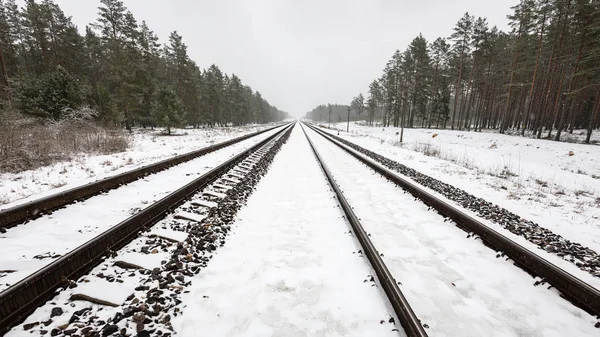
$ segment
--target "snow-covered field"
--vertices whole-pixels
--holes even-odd
[[[591,336],[597,334],[596,319],[563,299],[545,286],[534,286],[535,279],[503,258],[497,258],[494,250],[488,248],[478,240],[466,237],[465,233],[436,212],[429,211],[427,206],[399,188],[311,130],[306,129],[344,193],[392,273],[401,283],[400,287],[423,324],[427,324],[429,335],[434,336]]]
[[[106,155],[82,155],[71,161],[61,162],[34,170],[17,173],[0,173],[0,205],[11,203],[15,201],[23,202],[32,199],[20,200],[31,196],[35,198],[120,173],[164,159],[202,148],[210,145],[270,127],[276,124],[261,125],[250,125],[238,127],[217,127],[209,129],[174,129],[171,136],[164,135],[162,129],[135,129],[130,138],[131,145],[127,151]]]
[[[173,325],[180,336],[399,336],[393,329],[402,327],[388,323],[393,310],[387,303],[381,290],[368,280],[373,273],[366,259],[355,253],[360,249],[353,236],[349,235],[349,226],[342,218],[342,213],[299,125],[296,125],[288,142],[274,159],[271,169],[261,181],[245,207],[238,213],[239,219],[233,226],[226,245],[220,249],[207,267],[194,278],[190,293],[183,297],[186,307],[183,315],[173,319]]]
[[[490,201],[569,239],[583,244],[600,252],[600,146],[526,138],[495,133],[420,129],[404,129],[404,144],[399,144],[398,128],[369,127],[352,123],[348,135],[345,122],[331,125],[340,130],[339,136],[361,146],[442,181],[461,188],[467,192]],[[592,140],[600,139],[597,132]]]

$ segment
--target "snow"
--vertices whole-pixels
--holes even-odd
[[[218,127],[207,129],[175,129],[172,136],[163,135],[162,130],[136,129],[130,137],[130,147],[124,152],[105,155],[81,155],[70,161],[61,162],[34,170],[17,173],[0,173],[0,205],[12,203],[4,208],[54,193],[153,163],[171,157],[193,151],[198,149],[270,127],[276,124],[250,125],[238,127]]]
[[[180,247],[189,248],[188,234],[181,229],[188,229],[196,223],[180,218],[182,214],[190,215],[191,205],[201,201],[202,193],[197,193],[173,212],[169,214],[141,235],[106,259],[89,273],[79,279],[67,289],[58,292],[54,298],[41,306],[20,325],[16,326],[7,335],[12,337],[25,336],[37,332],[43,334],[40,329],[50,331],[57,328],[66,332],[73,328],[91,327],[100,320],[118,325],[119,329],[125,329],[127,335],[136,334],[137,324],[132,324],[130,319],[117,319],[124,316],[126,309],[131,310],[132,306],[138,308],[137,304],[150,305],[150,292],[164,294],[160,301],[169,298],[162,312],[151,314],[154,320],[162,322],[159,326],[146,324],[146,332],[151,329],[152,334],[172,332],[168,322],[171,315],[176,316],[182,306],[174,302],[179,300],[180,291],[186,287],[184,273],[164,270],[167,261],[179,261],[174,256],[178,256]],[[100,300],[110,302],[116,306],[95,305],[85,300],[73,301],[72,294],[82,294]],[[63,308],[64,312],[60,317],[47,321],[52,309],[57,307]],[[160,283],[165,280],[165,272],[174,277],[175,281],[168,281],[168,288],[163,288]],[[196,209],[195,218],[199,219],[207,215],[206,209]],[[37,324],[42,321],[48,323],[31,330],[25,329],[25,325]],[[129,269],[123,262],[135,265],[146,269],[137,271]],[[148,240],[147,237],[156,235],[167,238],[166,242],[162,240]],[[198,253],[208,260],[203,254],[210,254],[205,250],[196,250],[194,256]],[[83,318],[76,311],[83,310],[87,312]],[[75,320],[65,321],[64,317],[73,317],[77,316]],[[169,311],[169,304],[176,306],[175,310]],[[153,276],[148,277],[147,269],[152,270]],[[214,183],[203,190],[214,188]],[[273,140],[263,147],[272,146]],[[198,266],[200,260],[195,260],[194,264]],[[156,311],[161,305],[152,307]],[[178,243],[186,241],[182,246]],[[163,276],[159,276],[161,268]],[[164,292],[170,292],[169,296]],[[98,327],[102,328],[103,323]]]
[[[473,217],[483,224],[498,232],[513,241],[544,259],[550,262],[584,282],[593,287],[600,289],[600,278],[594,276],[585,270],[580,268],[574,263],[555,254],[543,249],[520,235],[515,234],[499,224],[486,219],[481,218],[477,213],[469,209],[462,209],[462,212],[467,216]],[[399,176],[409,184],[423,188],[418,182],[409,177],[401,176],[398,172],[388,169],[365,155],[354,150],[343,144],[334,140],[335,144],[340,144],[343,148],[348,149],[356,155],[370,162],[374,165],[385,171],[389,174]],[[424,188],[430,193],[443,202],[450,205],[456,205],[455,201],[449,200],[446,196],[431,189]]]
[[[135,291],[136,287],[147,277],[139,273],[132,273],[114,265],[116,261],[125,261],[149,269],[159,267],[162,260],[168,260],[174,246],[170,247],[167,252],[160,251],[155,254],[144,254],[138,253],[148,237],[140,236],[122,249],[116,252],[117,256],[107,258],[87,275],[77,280],[77,287],[58,291],[55,297],[37,309],[25,319],[24,324],[47,321],[53,308],[59,307],[64,310],[64,314],[52,318],[51,326],[45,327],[47,331],[69,323],[75,312],[84,309],[90,309],[93,316],[100,320],[107,322],[113,319],[117,311],[121,310],[120,305],[125,301],[127,297],[133,294],[143,299],[143,291]],[[91,303],[84,300],[72,301],[70,297],[76,294],[86,295],[96,299],[111,302],[119,307],[110,307]],[[7,337],[31,336],[34,331],[25,331],[22,325],[15,327],[6,334]],[[122,282],[110,282],[98,275],[114,277]],[[156,226],[173,218],[168,217]],[[151,282],[147,285],[157,286]],[[123,321],[119,324],[123,325]]]
[[[27,261],[33,260],[35,255],[46,255],[59,256],[69,251],[129,217],[175,190],[190,182],[221,163],[280,130],[279,128],[230,146],[136,181],[105,193],[56,211],[51,214],[10,229],[4,234],[0,234],[0,254],[5,260],[24,262],[14,272],[0,278],[0,292],[40,267],[34,268]],[[47,258],[42,261],[46,264],[50,263],[54,258]]]
[[[458,186],[467,192],[496,204],[522,217],[535,222],[567,238],[600,252],[600,146],[527,138],[496,133],[419,129],[404,129],[404,146],[398,144],[398,128],[369,127],[352,123],[350,127],[350,134],[346,133],[346,125],[342,123],[333,126],[341,130],[339,136],[356,144],[451,185]],[[439,155],[427,156],[421,152],[428,147]],[[596,133],[594,137],[600,138],[600,133]]]
[[[399,336],[403,332],[380,286],[369,280],[374,273],[353,235],[299,125],[296,125],[288,142],[276,156],[270,169],[240,212],[225,245],[216,252],[207,267],[193,278],[188,293],[183,295],[183,314],[171,319],[178,336]],[[426,206],[314,132],[306,128],[373,242],[413,308],[431,336],[597,336],[596,318],[569,303],[546,285],[534,286],[535,279],[463,231]],[[580,213],[572,213],[573,202],[590,202],[585,195],[575,196],[576,179],[596,179],[558,169],[563,165],[598,171],[599,147],[543,141],[492,134],[439,132],[433,139],[430,130],[407,130],[407,136],[429,141],[447,155],[443,158],[433,157],[394,145],[395,132],[358,127],[355,134],[341,136],[369,149],[498,204],[564,235],[591,245],[597,244],[598,214],[591,205]],[[54,256],[65,252],[103,231],[272,133],[243,142],[66,208],[0,235],[0,270],[18,270],[1,277],[0,290],[50,262],[53,257],[36,260],[35,255]],[[66,323],[74,311],[91,306],[98,319],[107,320],[119,310],[68,299],[73,294],[83,294],[119,304],[132,294],[142,298],[142,292],[133,290],[142,280],[141,275],[125,278],[130,272],[113,266],[116,261],[124,261],[149,269],[157,267],[172,254],[175,243],[165,251],[149,254],[139,253],[149,234],[183,242],[188,234],[166,228],[178,216],[199,219],[199,215],[179,211],[173,213],[79,280],[76,288],[64,290],[26,319],[26,323],[47,320],[50,310],[57,305],[65,308],[65,314],[54,319],[53,326]],[[511,149],[520,149],[524,155],[518,177],[499,178],[486,173],[501,156],[516,157]],[[551,189],[562,188],[566,195],[557,195],[527,185],[526,174],[543,178],[546,170],[554,168],[561,179],[553,182]],[[537,249],[538,254],[574,274],[578,271],[576,266]],[[490,226],[530,249],[532,244],[484,220]],[[123,276],[124,283],[109,282],[97,277],[99,273]],[[18,326],[7,335],[12,337],[32,335]],[[525,200],[534,190],[546,196],[540,200]],[[563,146],[570,146],[575,155],[562,158]],[[549,207],[547,199],[560,200],[562,207]],[[210,207],[216,203],[195,199],[185,204],[202,203]],[[507,199],[507,193],[520,193],[521,200]],[[489,141],[496,142],[496,148],[489,149]],[[582,279],[588,281],[592,276],[586,273]],[[573,225],[564,225],[567,216]],[[396,325],[387,322],[394,316]],[[528,153],[532,146],[540,148]]]
[[[149,236],[156,236],[168,239],[173,241],[182,242],[187,238],[187,233],[154,226],[146,233]],[[196,218],[199,215],[195,215]]]
[[[193,205],[206,207],[209,208],[213,208],[217,207],[218,204],[217,203],[204,200],[200,200],[193,202]],[[239,182],[238,180],[237,182]]]
[[[366,230],[392,273],[401,284],[401,288],[418,317],[429,326],[428,333],[432,336],[588,336],[597,335],[596,319],[560,297],[552,290],[548,290],[545,285],[534,286],[535,279],[503,258],[496,258],[496,253],[474,238],[468,238],[464,232],[435,212],[428,211],[428,207],[368,168],[345,152],[312,131],[308,131],[325,161]]]
[[[175,216],[175,218],[180,219],[187,220],[200,223],[200,222],[205,218],[194,213],[182,211],[179,211]]]
[[[120,255],[119,260],[125,262],[150,270],[157,268],[161,266],[161,260],[164,260],[165,256],[161,254],[147,254],[132,252],[127,252]],[[185,236],[186,237],[186,233],[182,232],[178,232]],[[177,241],[183,242],[186,238],[182,239]],[[123,301],[119,302],[114,302],[121,304]],[[125,296],[130,296],[131,292],[130,293]]]
[[[133,293],[136,285],[135,283],[129,283],[109,282],[103,279],[95,278],[93,282],[87,282],[79,283],[78,287],[68,291],[66,291],[72,295],[83,295],[115,304],[119,305],[125,301],[127,297]]]
[[[388,321],[393,310],[380,289],[367,280],[373,272],[366,259],[355,253],[361,248],[352,236],[332,193],[299,126],[295,126],[287,143],[275,158],[267,175],[262,179],[245,207],[241,210],[224,247],[219,249],[208,266],[193,279],[190,292],[182,298],[187,305],[182,315],[172,319],[173,325],[179,336],[393,336],[400,335]]]
[[[226,194],[212,191],[207,191],[202,193],[205,195],[206,195],[218,198],[223,198],[227,195]]]

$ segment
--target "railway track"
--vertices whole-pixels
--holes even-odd
[[[296,126],[289,126],[234,157],[85,244],[72,251],[0,294],[0,335],[26,318],[30,313],[39,308],[20,328],[30,333],[52,330],[51,336],[76,334],[84,336],[110,335],[114,333],[152,335],[170,336],[173,331],[171,319],[179,314],[180,294],[190,283],[189,278],[199,272],[212,257],[211,253],[221,245],[237,210],[246,199],[255,184],[266,171],[263,162],[272,159],[283,139],[287,138]],[[486,226],[473,217],[349,147],[337,141],[319,129],[298,123],[304,134],[317,161],[334,193],[342,211],[361,247],[360,253],[366,257],[407,336],[426,336],[429,325],[435,324],[434,331],[439,331],[440,324],[455,332],[454,327],[462,324],[460,315],[452,314],[436,322],[429,313],[422,322],[420,310],[432,300],[423,296],[411,306],[401,288],[415,296],[415,290],[398,282],[394,275],[406,281],[407,277],[419,278],[426,294],[438,287],[449,287],[450,291],[467,292],[462,284],[452,285],[436,283],[420,275],[399,274],[398,264],[423,263],[431,268],[430,261],[417,259],[422,251],[408,251],[396,242],[397,236],[384,232],[392,244],[382,245],[392,257],[385,257],[377,248],[384,223],[364,222],[368,227],[363,227],[359,215],[366,215],[361,193],[348,197],[343,189],[352,185],[352,179],[345,178],[346,184],[340,184],[336,172],[341,173],[352,168],[333,162],[337,171],[329,169],[325,162],[336,156],[330,148],[325,156],[318,149],[327,145],[352,160],[356,159],[413,195],[445,217],[454,220],[459,227],[478,235],[486,245],[503,252],[522,268],[554,285],[564,297],[591,314],[598,315],[595,298],[597,290],[524,248]],[[110,289],[110,284],[132,289],[129,297],[112,301],[108,295],[86,296],[86,283],[100,278]],[[63,306],[68,323],[49,320],[47,329],[45,319],[54,314],[55,306],[61,303],[71,306]],[[434,303],[453,312],[465,309],[458,303]],[[496,336],[505,335],[509,330],[491,326]],[[437,273],[444,279],[453,271],[442,267]],[[154,265],[139,259],[139,255],[153,256]],[[126,318],[138,323],[132,327],[118,323]],[[555,302],[542,300],[534,302],[545,308]],[[564,300],[558,300],[563,311],[565,307],[576,309]],[[509,317],[518,316],[520,307],[515,306]],[[517,330],[519,334],[531,335],[535,330]],[[580,317],[586,313],[577,309],[570,314]],[[550,292],[539,289],[547,297],[557,297]],[[379,177],[388,188],[396,188]],[[89,301],[101,304],[90,308]],[[246,181],[251,187],[239,187]],[[554,277],[551,283],[544,273]],[[472,243],[488,252],[483,245]],[[515,275],[525,274],[517,269]],[[288,291],[285,285],[279,291]],[[52,302],[43,306],[52,297]],[[298,239],[307,240],[310,236]]]
[[[180,187],[192,181],[218,164],[272,135],[281,129],[275,129],[192,160],[144,177],[130,183],[56,210],[51,213],[29,221],[25,224],[8,229],[6,233],[0,233],[0,291],[46,265],[114,225],[121,222]]]
[[[186,299],[187,312],[175,323],[182,328],[176,332],[182,336],[209,335],[219,336],[252,335],[298,335],[393,336],[398,335],[427,336],[369,238],[322,161],[318,152],[304,133],[301,125],[297,124],[285,148],[281,151],[268,174],[239,216],[233,236],[228,240],[226,250],[220,251],[207,270],[196,278]],[[404,324],[410,320],[412,325]]]
[[[457,226],[469,232],[475,233],[486,245],[504,254],[514,261],[516,265],[532,275],[538,277],[560,291],[560,295],[591,314],[600,317],[600,291],[592,286],[548,261],[539,255],[482,223],[479,219],[450,204],[446,201],[370,158],[335,139],[329,134],[313,126],[308,125],[311,129],[364,164],[402,188],[444,216],[453,220]]]
[[[16,206],[0,210],[0,229],[7,229],[37,218],[74,202],[84,200],[99,194],[119,187],[158,172],[162,171],[179,164],[184,163],[207,154],[275,129],[281,126],[275,126],[206,147],[151,164],[133,170],[109,177],[87,184],[79,186],[35,200],[30,201]]]
[[[196,200],[193,208],[207,209],[200,216],[184,212],[178,217],[187,221],[187,226],[179,230],[195,231],[189,222],[196,223],[206,217],[214,217],[218,215],[222,218],[231,218],[233,203],[228,197],[233,193],[241,193],[235,186],[248,175],[256,175],[254,166],[261,162],[262,158],[277,148],[274,144],[287,136],[291,130],[290,123],[272,135],[231,158],[127,219],[113,226],[93,239],[63,255],[59,258],[0,293],[0,336],[19,323],[35,310],[53,297],[58,289],[67,289],[78,286],[73,280],[87,273],[109,256],[114,256],[117,251],[139,236],[141,231],[148,229],[195,195]],[[178,241],[172,238],[162,237],[158,234],[159,240]],[[223,209],[221,203],[224,199],[227,204]],[[180,242],[175,246],[181,250]],[[196,259],[186,254],[185,257]],[[198,261],[199,265],[206,261]]]
[[[566,270],[576,273],[583,271],[591,275],[592,279],[586,275],[581,276],[589,283],[600,289],[600,254],[593,249],[553,231],[549,228],[556,225],[555,221],[550,222],[555,224],[540,224],[520,216],[505,208],[484,199],[471,194],[460,187],[451,185],[433,177],[429,176],[399,162],[387,158],[340,137],[339,132],[337,136],[323,131],[331,137],[374,160],[387,168],[445,198],[451,203],[469,212],[479,218],[495,226],[499,226],[503,229],[518,237],[517,241],[523,238],[533,245],[535,251],[546,251],[542,255],[546,256],[554,263]]]
[[[597,334],[598,320],[594,314],[561,298],[561,291],[552,286],[547,288],[539,277],[532,278],[529,274],[514,266],[514,260],[490,249],[488,244],[479,236],[471,232],[466,236],[454,226],[454,222],[412,194],[312,129],[305,129],[324,159],[339,186],[393,275],[400,281],[399,285],[430,335],[477,335],[500,336],[537,335],[570,335],[585,336]]]
[[[428,336],[420,321],[417,317],[405,296],[400,289],[395,279],[382,259],[380,254],[375,247],[363,227],[341,190],[312,141],[303,129],[306,137],[313,151],[318,162],[335,193],[347,220],[350,224],[363,250],[375,272],[405,332],[408,337],[423,337]]]

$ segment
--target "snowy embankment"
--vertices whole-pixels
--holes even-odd
[[[503,258],[497,258],[495,251],[485,246],[481,241],[467,235],[435,211],[430,211],[427,206],[370,169],[348,154],[311,130],[309,134],[363,225],[390,270],[422,323],[427,325],[428,333],[432,336],[590,336],[597,334],[596,319],[560,297],[555,291],[543,285],[535,286],[531,276]]]
[[[208,266],[194,278],[189,294],[182,298],[186,306],[183,315],[172,319],[173,327],[180,336],[399,336],[393,328],[401,328],[388,323],[392,310],[379,287],[375,287],[369,279],[373,273],[366,259],[357,254],[359,245],[349,233],[349,226],[342,217],[342,213],[299,125],[296,125],[287,143],[275,158],[271,168],[241,211],[225,246],[219,250]]]
[[[26,224],[11,228],[5,233],[0,235],[0,270],[14,271],[0,278],[0,292],[15,283],[64,254],[140,211],[158,200],[202,175],[218,165],[279,131],[278,128],[259,135],[157,173],[118,188],[57,210],[50,214],[31,221]]]
[[[0,173],[0,205],[16,202],[24,202],[106,177],[127,171],[171,157],[182,154],[266,128],[270,127],[276,124],[252,125],[237,127],[218,127],[207,129],[174,129],[171,136],[164,135],[162,129],[135,129],[130,140],[131,144],[128,151],[106,155],[82,155],[71,161],[61,162],[52,165],[18,173]]]
[[[498,134],[447,130],[404,129],[404,145],[399,145],[399,128],[370,127],[352,124],[348,135],[345,122],[331,125],[340,130],[339,136],[358,145],[444,182],[458,187],[469,193],[498,205],[522,217],[535,222],[566,238],[600,251],[600,146],[550,141]]]
[[[136,336],[140,337],[159,336],[167,337],[174,335],[170,319],[181,314],[183,305],[180,298],[190,284],[190,279],[208,263],[216,249],[225,243],[225,239],[239,207],[252,192],[254,186],[266,172],[273,158],[289,134],[286,130],[286,135],[279,135],[222,175],[148,229],[141,232],[139,237],[106,258],[89,273],[76,280],[69,280],[68,286],[46,303],[35,310],[23,323],[14,327],[7,335],[12,337],[33,335],[68,336]]]

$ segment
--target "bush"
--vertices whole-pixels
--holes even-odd
[[[88,118],[82,116],[89,116],[89,111],[76,110],[68,112],[67,116],[71,116],[59,122],[28,117],[12,112],[4,112],[0,124],[0,172],[18,172],[33,169],[60,161],[71,160],[73,155],[82,153],[91,154],[106,154],[124,151],[129,147],[129,136],[122,130],[104,128],[100,127]]]

